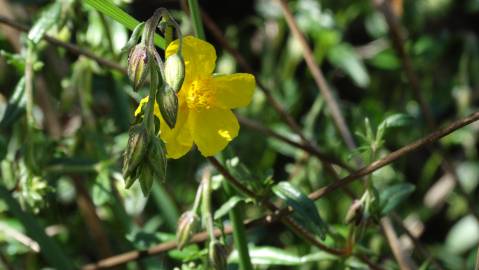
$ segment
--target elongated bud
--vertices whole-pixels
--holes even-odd
[[[357,225],[360,223],[363,217],[363,209],[362,202],[359,200],[354,200],[348,210],[345,218],[345,222],[349,224],[349,223],[353,223]]]
[[[140,163],[143,159],[148,148],[149,141],[146,129],[142,124],[136,125],[130,128],[129,134],[129,138],[127,148],[124,155],[123,170],[123,175],[126,180],[126,187],[129,188],[135,179],[134,171],[135,171]],[[127,179],[132,179],[133,176],[133,181]]]
[[[177,228],[176,232],[177,246],[179,250],[182,250],[184,246],[188,244],[191,239],[192,235],[197,232],[199,228],[200,220],[197,214],[192,211],[187,211],[181,215],[181,216],[178,220]]]
[[[121,50],[122,53],[124,53],[130,50],[136,45],[138,41],[141,36],[144,26],[145,22],[141,22],[135,27],[130,38],[125,45]]]
[[[169,127],[173,129],[175,126],[177,118],[178,106],[178,98],[176,92],[171,89],[168,85],[164,85],[158,92],[157,97],[157,102],[159,105],[160,111],[163,118]]]
[[[226,270],[227,268],[227,253],[225,248],[222,244],[217,241],[214,240],[210,242],[209,249],[209,259],[214,270]]]
[[[149,72],[149,65],[148,63],[150,60],[149,54],[146,46],[140,43],[133,48],[130,53],[128,61],[128,75],[130,80],[133,84],[134,90],[136,90],[142,86]]]
[[[163,182],[166,180],[166,176],[167,160],[165,151],[165,147],[162,141],[158,137],[153,137],[148,151],[148,161],[153,171],[156,178]]]
[[[154,181],[155,175],[150,163],[145,162],[137,169],[141,170],[139,172],[139,180],[142,192],[146,198],[149,194],[151,190]]]
[[[185,66],[184,61],[181,55],[176,53],[167,58],[165,64],[165,79],[167,84],[176,92],[180,91],[182,85],[184,80],[185,74]]]

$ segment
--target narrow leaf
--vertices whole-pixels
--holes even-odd
[[[85,0],[84,2],[92,7],[98,11],[110,17],[132,31],[134,31],[136,27],[140,22],[134,18],[118,7],[113,3],[109,0]],[[165,42],[163,38],[158,35],[155,35],[155,44],[161,48],[165,48]]]
[[[327,228],[326,224],[322,220],[313,201],[301,192],[288,182],[280,182],[272,189],[275,194],[280,198],[284,200],[290,206],[295,210],[294,216],[298,217],[303,222],[307,222],[304,225],[309,228],[313,229],[317,233],[319,234],[320,238],[324,240],[326,236]],[[311,226],[311,224],[315,226]]]
[[[391,186],[387,187],[386,189],[382,191],[380,195],[380,199],[382,211],[381,212],[383,216],[393,210],[401,203],[412,193],[414,192],[415,188],[414,184],[406,183],[401,183]]]

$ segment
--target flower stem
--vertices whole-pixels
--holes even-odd
[[[201,19],[201,16],[199,8],[198,1],[196,0],[188,0],[188,4],[190,11],[192,23],[196,37],[200,38],[201,39],[205,39],[205,34],[203,26]]]
[[[206,171],[203,176],[201,185],[202,187],[202,197],[201,201],[202,205],[202,211],[203,223],[205,224],[210,240],[213,241],[215,240],[214,232],[213,217],[211,207],[211,179],[209,171]]]
[[[241,270],[253,270],[253,268],[250,257],[247,243],[247,239],[243,222],[242,210],[240,207],[243,205],[238,205],[229,212],[229,216],[232,224],[233,229],[233,233],[234,243],[239,255],[239,264]],[[234,196],[234,191],[230,184],[225,182],[223,186],[225,190],[228,197]]]

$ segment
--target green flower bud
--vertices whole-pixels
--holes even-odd
[[[152,168],[151,164],[145,162],[137,169],[141,170],[139,172],[139,180],[142,192],[146,198],[149,194],[151,190],[154,180],[155,176],[154,171]]]
[[[209,259],[212,266],[214,270],[226,270],[227,268],[227,253],[225,248],[222,244],[217,241],[211,241],[209,247]]]
[[[159,105],[160,111],[163,118],[172,130],[175,126],[177,118],[178,106],[178,98],[176,92],[172,90],[171,86],[164,85],[157,94],[156,98]]]
[[[153,137],[150,144],[150,148],[148,151],[148,162],[152,169],[154,173],[155,178],[157,178],[161,181],[164,182],[166,179],[167,157],[166,159],[165,147],[162,141],[158,137]]]
[[[130,80],[133,84],[134,90],[136,90],[142,86],[149,72],[149,60],[150,56],[146,46],[142,44],[138,44],[131,50],[128,61],[128,75]]]
[[[184,61],[181,55],[177,53],[173,55],[172,55],[166,59],[165,66],[165,79],[167,84],[176,92],[180,91],[182,85],[184,80],[185,74],[185,66]]]
[[[179,250],[182,250],[185,245],[189,243],[193,234],[197,232],[199,228],[200,220],[197,214],[191,211],[187,211],[181,215],[181,216],[178,220],[177,228],[176,233],[177,245]]]
[[[144,125],[139,125],[131,126],[129,133],[129,138],[127,148],[124,154],[123,170],[123,175],[126,180],[126,187],[129,188],[136,178],[135,171],[140,163],[143,159],[148,148],[149,140],[146,129]]]

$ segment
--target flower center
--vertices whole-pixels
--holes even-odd
[[[203,108],[205,109],[209,109],[212,103],[212,95],[210,86],[207,79],[199,79],[193,81],[191,85],[186,94],[186,103],[189,109],[199,109]]]

